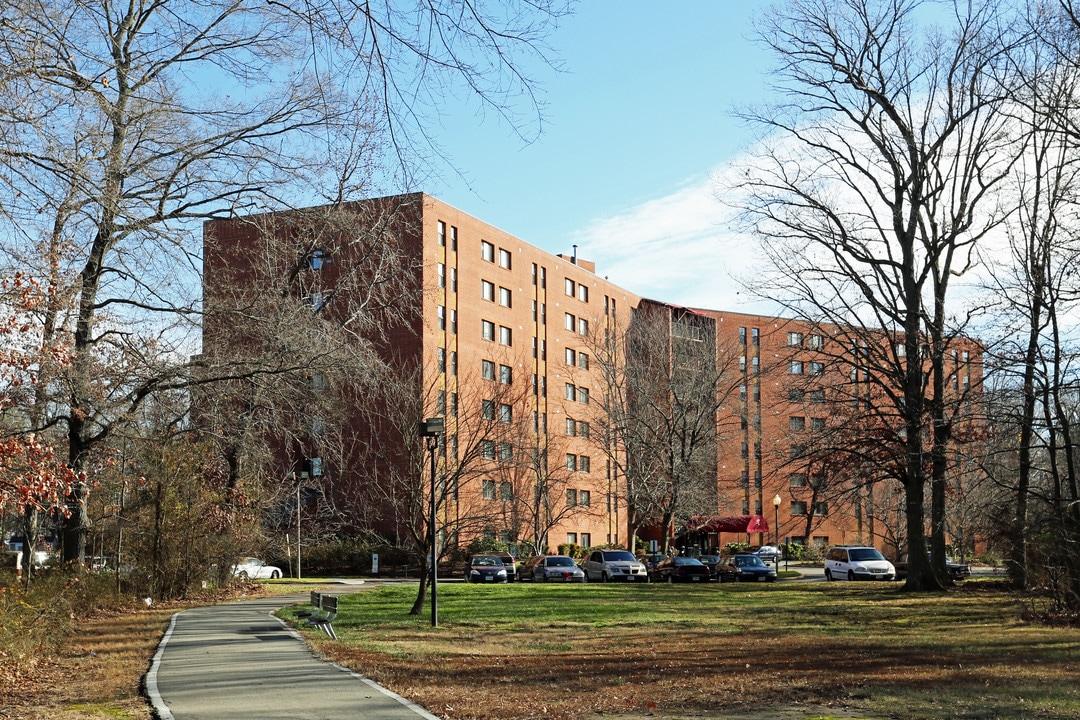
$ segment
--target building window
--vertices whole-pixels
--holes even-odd
[[[504,481],[500,483],[500,499],[504,501],[509,501],[513,500],[513,485],[508,481]]]
[[[805,516],[807,512],[806,502],[794,500],[790,504],[790,516]]]
[[[493,400],[485,399],[482,402],[482,418],[485,420],[494,420],[495,416],[495,404]]]
[[[789,332],[787,335],[787,345],[790,347],[802,347],[803,343],[803,334],[798,332]]]
[[[567,544],[577,545],[577,534],[575,533],[568,532],[566,538],[567,536]]]
[[[495,445],[494,441],[488,440],[481,440],[480,445],[481,455],[484,459],[491,460],[495,460]]]
[[[481,295],[484,300],[493,302],[495,297],[495,287],[493,283],[482,279],[481,283],[482,287],[482,291]]]
[[[482,320],[482,338],[485,340],[493,341],[495,337],[495,326],[493,322],[485,320]]]
[[[330,263],[331,259],[328,253],[324,250],[320,249],[316,249],[311,252],[308,258],[308,268],[312,270],[320,270]]]
[[[806,421],[805,417],[799,416],[791,416],[789,419],[789,429],[792,431],[797,432],[805,430],[806,425]]]
[[[508,288],[500,287],[499,290],[499,304],[508,308],[512,307],[512,293]]]
[[[512,407],[510,404],[502,403],[499,406],[499,422],[508,423],[512,422]]]
[[[486,479],[482,481],[482,489],[483,499],[488,500],[495,500],[495,484],[494,480],[488,480]]]
[[[578,299],[582,302],[588,303],[588,292],[589,290],[587,286],[579,284],[577,294]]]
[[[578,502],[580,506],[586,507],[590,506],[591,502],[591,492],[587,490],[581,490],[578,494]]]
[[[577,471],[577,455],[568,453],[566,455],[566,469],[569,471]]]
[[[564,328],[569,331],[574,331],[576,327],[576,319],[574,315],[569,313],[564,313]]]
[[[579,471],[586,473],[591,472],[591,458],[588,456],[580,455],[578,458],[578,467]]]
[[[534,262],[531,266],[531,281],[533,286],[537,285],[538,277],[538,267]]]
[[[546,303],[540,303],[540,325],[546,325]]]
[[[546,289],[546,267],[540,267],[540,289]]]
[[[583,318],[579,318],[578,323],[578,331],[580,335],[587,336],[588,334],[588,321]]]
[[[506,346],[512,346],[512,333],[511,328],[504,326],[500,326],[499,331],[499,343]]]
[[[747,459],[749,456],[749,446],[747,442],[742,442],[740,448],[740,457],[743,459]]]
[[[565,422],[566,426],[566,435],[571,436],[576,436],[576,423],[574,419],[567,418]]]
[[[546,353],[546,340],[540,340],[540,360],[546,362],[547,358]]]
[[[807,481],[805,473],[793,473],[789,475],[789,483],[790,487],[805,487]]]
[[[798,375],[803,375],[803,362],[796,360],[790,360],[789,363],[789,368],[788,370],[789,374]]]
[[[438,242],[439,246],[444,247],[445,245],[446,231],[446,227],[445,222],[439,221],[437,224],[437,228]]]
[[[738,332],[739,338],[739,344],[745,346],[747,337],[747,329],[744,327],[740,327]]]
[[[577,397],[577,390],[576,386],[570,383],[565,383],[565,399],[573,401],[576,401]]]
[[[821,362],[809,362],[809,375],[814,376],[820,376],[824,374],[825,365]]]
[[[806,449],[804,445],[800,444],[794,444],[790,446],[790,457],[793,459],[798,459],[804,457],[806,453]]]
[[[751,344],[754,346],[759,346],[760,333],[758,328],[751,328]]]
[[[578,367],[584,370],[589,370],[589,354],[578,352]]]
[[[583,404],[589,404],[589,389],[586,387],[578,387],[577,389],[578,401]]]
[[[450,394],[450,416],[456,418],[458,415],[458,395],[456,392]]]
[[[738,359],[739,371],[741,372],[745,372],[747,363],[746,360],[746,356],[740,355]]]
[[[450,351],[450,372],[452,376],[457,376],[458,372],[458,355],[457,351]]]
[[[438,288],[446,288],[446,269],[444,264],[438,262],[437,267],[437,284]]]
[[[825,401],[825,390],[812,390],[809,394],[809,400],[811,404],[823,404]]]
[[[495,363],[488,360],[482,360],[482,378],[486,380],[495,380]]]
[[[824,431],[826,426],[826,422],[825,418],[817,417],[813,417],[810,421],[810,426],[812,431]]]
[[[505,365],[500,365],[499,370],[500,383],[504,384],[512,384],[512,367]]]
[[[499,248],[499,265],[503,268],[507,269],[511,269],[511,253],[505,249]]]
[[[451,292],[457,292],[457,272],[456,268],[450,268],[450,288]]]
[[[443,332],[446,328],[446,310],[445,306],[440,305],[437,309],[437,315],[438,329]]]
[[[585,421],[578,421],[577,426],[578,436],[585,438],[590,438],[590,426],[589,422]]]
[[[566,348],[565,353],[565,361],[568,366],[576,366],[576,354],[574,350],[570,348]]]
[[[788,398],[789,402],[796,403],[801,403],[804,401],[805,393],[804,389],[793,388],[789,388],[788,393]]]
[[[591,547],[591,533],[581,533],[581,546],[587,548]]]
[[[574,297],[575,293],[575,284],[573,280],[569,278],[564,279],[565,293],[567,296]]]
[[[486,241],[481,241],[482,256],[483,260],[490,262],[494,262],[494,245]]]
[[[826,483],[826,473],[814,473],[810,478],[810,482],[812,487],[819,490],[824,488]]]
[[[446,369],[446,349],[439,347],[437,353],[437,365],[439,373],[445,373]]]
[[[808,336],[807,343],[808,348],[815,350],[820,350],[824,348],[823,336],[814,334]]]
[[[451,226],[450,231],[451,251],[457,252],[458,248],[458,230],[456,226]]]
[[[513,448],[511,443],[507,442],[499,443],[499,458],[501,462],[508,463],[513,460]]]
[[[450,323],[449,328],[451,334],[456,334],[458,329],[457,324],[457,309],[451,309],[449,315],[450,319]]]
[[[828,504],[825,502],[814,503],[813,510],[813,514],[816,516],[828,516]]]
[[[308,303],[312,310],[317,311],[321,310],[326,304],[326,300],[324,294],[320,291],[314,291],[308,295]]]

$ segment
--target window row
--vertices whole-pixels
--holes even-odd
[[[450,334],[457,334],[457,312],[454,308],[449,311],[449,324],[446,306],[441,305],[437,307],[437,316],[438,328],[441,332],[449,329]]]
[[[789,483],[790,487],[806,487],[809,479],[810,486],[817,489],[824,488],[826,481],[826,475],[823,473],[814,473],[808,476],[806,473],[793,473],[789,475]]]
[[[499,422],[508,423],[512,422],[513,418],[513,409],[511,405],[506,403],[497,403],[493,400],[487,399],[482,400],[482,418],[486,420],[494,420],[498,417]]]
[[[759,346],[760,342],[760,332],[758,328],[751,328],[751,341],[753,346]],[[739,344],[745,346],[747,343],[747,327],[739,327]]]
[[[590,424],[586,421],[578,421],[571,418],[566,418],[566,432],[567,436],[573,436],[586,438],[590,437]]]
[[[487,320],[482,320],[482,336],[483,340],[496,341],[496,324]],[[512,329],[505,326],[498,326],[498,342],[503,345],[508,346],[512,346]]]
[[[807,427],[807,418],[802,416],[791,416],[789,419],[789,430],[797,432],[804,431]],[[815,432],[824,430],[826,425],[826,419],[822,417],[811,417],[809,425],[810,429]]]
[[[438,243],[440,247],[446,247],[447,243],[447,227],[446,223],[442,221],[438,221],[437,226]],[[450,250],[456,252],[458,248],[458,229],[454,226],[450,226]]]
[[[482,362],[482,378],[486,380],[496,380],[496,363],[492,361],[484,359]],[[511,366],[500,364],[498,366],[498,378],[501,384],[512,384],[513,374],[513,370]]]
[[[496,248],[492,243],[485,241],[481,241],[482,258],[486,261],[494,263],[496,260]],[[498,250],[498,262],[499,266],[508,270],[512,268],[512,259],[510,251],[500,248]]]
[[[591,492],[588,490],[567,489],[567,506],[572,507],[578,506],[585,507],[589,507],[591,504]]]
[[[788,347],[801,348],[805,347],[809,349],[820,350],[824,348],[824,340],[823,336],[816,334],[805,335],[800,332],[788,332],[787,337],[787,343]]]
[[[589,370],[589,355],[584,352],[576,351],[571,348],[566,348],[565,353],[565,361],[567,366],[578,367],[585,370]]]
[[[497,457],[500,462],[513,462],[513,447],[511,443],[505,442],[496,443],[495,441],[489,440],[481,440],[480,447],[481,457],[488,460],[495,460]]]
[[[495,284],[486,280],[481,280],[481,295],[484,300],[492,302],[496,302],[496,288]],[[498,288],[498,303],[503,306],[508,308],[512,307],[512,293],[510,289],[500,286]]]
[[[498,484],[498,499],[504,501],[512,501],[514,497],[512,482],[507,481],[503,481]],[[482,497],[486,500],[496,500],[496,482],[493,480],[486,479],[482,481]]]
[[[592,546],[591,541],[591,533],[580,533],[580,547],[588,548]],[[567,535],[567,543],[573,545],[579,545],[578,537],[579,537],[578,533],[568,532]]]
[[[589,388],[582,386],[576,386],[571,383],[565,383],[565,399],[582,403],[583,404],[588,404],[589,400]]]
[[[447,370],[447,358],[449,355],[449,367],[451,376],[457,376],[458,372],[458,355],[457,351],[449,351],[449,354],[446,349],[440,347],[437,352],[438,372],[444,374]]]
[[[579,318],[570,313],[565,313],[564,318],[564,326],[566,330],[579,333],[580,335],[587,336],[589,331],[588,319],[583,318]]]
[[[442,263],[437,263],[437,283],[439,289],[447,289],[447,277],[446,266]],[[449,273],[449,290],[452,292],[457,292],[457,272],[456,268],[450,268]]]
[[[582,302],[588,303],[589,293],[589,289],[586,285],[578,283],[569,278],[565,278],[565,292],[567,296],[575,297]]]
[[[823,404],[825,401],[825,391],[822,389],[810,390],[809,391],[799,388],[789,388],[788,393],[788,398],[789,402],[796,403],[808,402],[811,404]]]
[[[448,412],[446,391],[439,389],[437,399],[437,415],[444,416],[448,415],[455,418],[458,416],[458,393],[450,393],[449,398],[449,414]]]
[[[589,456],[566,453],[566,467],[568,471],[575,472],[582,472],[587,473],[591,471],[591,459]]]
[[[806,374],[812,376],[820,376],[824,374],[825,367],[825,363],[815,361],[807,363],[797,360],[790,360],[788,372],[793,375],[801,375]]]
[[[789,513],[793,516],[806,516],[808,507],[807,503],[803,501],[798,501],[792,500]],[[828,505],[825,501],[813,504],[813,516],[828,516]]]

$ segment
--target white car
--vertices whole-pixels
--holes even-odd
[[[631,553],[625,550],[596,550],[591,553],[581,566],[587,582],[602,582],[617,581],[640,582],[645,583],[649,582],[646,566]]]
[[[239,563],[233,566],[232,571],[232,576],[247,579],[277,579],[282,577],[282,572],[280,568],[270,565],[259,559],[251,557],[241,558]]]
[[[876,548],[859,546],[835,546],[826,554],[824,575],[827,581],[846,579],[847,580],[893,580],[896,574],[895,567]]]

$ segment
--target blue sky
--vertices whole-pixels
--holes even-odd
[[[536,141],[526,146],[492,116],[481,120],[466,110],[447,107],[438,138],[466,179],[447,176],[425,188],[427,192],[530,243],[554,253],[569,252],[576,242],[579,256],[597,262],[597,273],[639,294],[676,303],[750,312],[731,274],[748,270],[753,241],[728,232],[724,207],[714,198],[718,179],[748,145],[753,133],[730,115],[734,106],[764,100],[769,54],[752,41],[752,17],[769,6],[764,0],[687,0],[662,6],[641,0],[584,0],[549,41],[562,61],[564,73],[543,72],[546,125]]]

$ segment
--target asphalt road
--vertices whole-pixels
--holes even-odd
[[[310,596],[305,593],[188,610],[175,615],[156,653],[147,676],[147,691],[159,720],[355,720],[368,718],[382,720],[437,720],[435,716],[348,669],[316,658],[297,633],[271,614],[279,607],[306,602]]]

